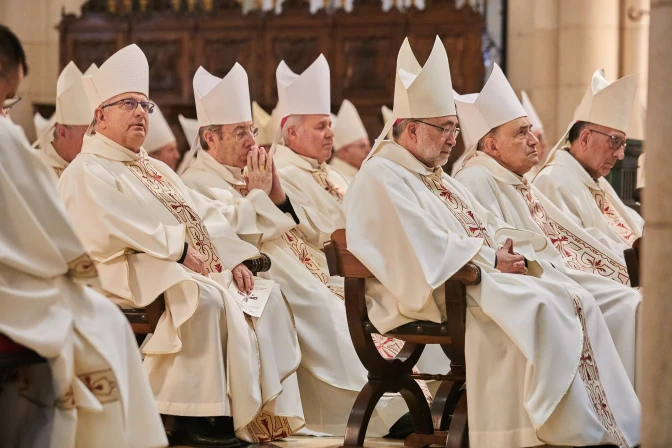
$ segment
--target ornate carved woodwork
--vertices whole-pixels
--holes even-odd
[[[353,12],[323,10],[311,15],[306,0],[285,0],[281,15],[253,11],[243,15],[240,0],[91,0],[82,7],[82,16],[64,15],[60,24],[60,68],[72,60],[83,70],[93,62],[99,65],[114,52],[131,43],[137,43],[147,55],[150,66],[150,97],[160,105],[179,141],[182,151],[188,146],[179,127],[177,114],[195,118],[192,83],[193,75],[200,65],[216,76],[224,76],[237,61],[244,66],[249,75],[251,96],[270,112],[277,102],[275,70],[282,59],[298,74],[306,69],[321,52],[326,56],[331,68],[332,110],[336,113],[343,99],[347,98],[355,104],[372,139],[377,137],[382,127],[380,105],[392,105],[397,50],[407,35],[420,62],[424,63],[438,34],[448,49],[454,88],[460,92],[475,92],[481,89],[484,70],[481,52],[481,31],[484,25],[482,16],[466,6],[458,10],[451,0],[427,0],[424,12],[410,7],[404,14],[395,8],[383,13],[379,0],[356,0]]]

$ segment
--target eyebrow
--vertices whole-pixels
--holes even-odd
[[[455,119],[447,119],[447,120],[441,123],[440,126],[453,125],[457,125],[458,123],[459,122]]]

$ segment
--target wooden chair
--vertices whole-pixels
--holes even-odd
[[[330,242],[325,243],[325,250],[331,274],[345,277],[345,304],[349,330],[355,349],[362,363],[368,371],[368,382],[359,393],[349,417],[343,447],[362,447],[370,418],[376,404],[384,393],[400,392],[409,408],[416,433],[406,439],[406,446],[426,446],[430,444],[438,444],[453,448],[468,447],[467,396],[465,386],[465,339],[466,285],[479,284],[481,270],[470,262],[445,283],[447,321],[440,324],[422,321],[412,322],[395,329],[383,335],[406,341],[402,351],[392,360],[384,359],[378,352],[371,337],[372,333],[382,334],[373,326],[368,317],[365,295],[365,280],[373,277],[369,270],[347,249],[345,230],[341,229],[333,233]],[[426,344],[439,344],[451,361],[451,371],[444,375],[413,374],[412,370],[420,357]],[[431,410],[416,380],[442,380]]]
[[[134,333],[138,336],[144,336],[154,332],[161,316],[165,310],[165,299],[163,293],[160,296],[145,308],[133,309],[122,309],[130,324]],[[255,275],[260,272],[265,272],[269,270],[271,266],[271,259],[265,254],[261,254],[259,258],[244,261],[243,264]]]
[[[635,240],[631,248],[624,250],[624,256],[626,264],[632,287],[637,287],[641,286],[640,277],[640,249],[643,236]]]

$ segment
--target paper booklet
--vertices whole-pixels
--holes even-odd
[[[229,287],[229,291],[233,296],[243,312],[254,317],[260,317],[262,314],[269,298],[273,287],[275,283],[274,281],[255,277],[253,290],[249,293],[239,290],[236,282],[234,280]]]

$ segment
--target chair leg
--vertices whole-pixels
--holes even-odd
[[[460,397],[461,390],[465,382],[464,380],[450,381],[445,379],[441,384],[434,399],[432,407],[432,414],[433,426],[435,431],[443,431],[448,429],[451,416],[454,412],[456,406]]]
[[[446,443],[446,448],[468,448],[468,428],[467,405],[467,391],[464,390],[455,408],[453,416],[451,420]]]
[[[411,379],[404,379],[400,391],[409,409],[413,422],[415,434],[433,434],[433,430],[431,412],[423,391],[415,380]]]
[[[394,389],[394,380],[369,380],[361,390],[354,404],[349,417],[346,429],[343,448],[358,447],[363,447],[365,436],[372,413],[376,405],[384,393]]]

